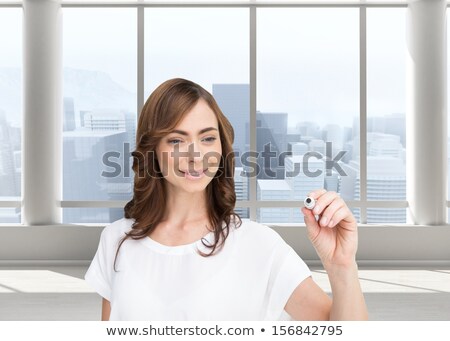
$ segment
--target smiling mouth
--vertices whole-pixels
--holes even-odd
[[[196,176],[194,175],[200,175],[204,173],[208,170],[208,169],[209,168],[205,169],[200,172],[192,171],[194,172],[184,172],[180,170],[179,171],[184,174],[188,173],[188,174]]]

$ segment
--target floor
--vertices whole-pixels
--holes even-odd
[[[87,286],[83,279],[87,266],[69,266],[33,267],[19,266],[9,267],[1,266],[0,271],[0,320],[65,320],[76,321],[100,319],[101,311],[101,298]],[[361,285],[366,299],[370,320],[385,320],[412,321],[421,320],[450,321],[450,269],[434,269],[399,268],[395,269],[365,268],[360,267],[359,274]],[[324,291],[330,294],[330,285],[325,272],[319,268],[310,267],[313,273],[313,278]]]

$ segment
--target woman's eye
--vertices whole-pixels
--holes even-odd
[[[181,142],[181,140],[177,139],[170,139],[172,140],[168,140],[168,143],[173,145],[177,144]],[[217,139],[214,137],[209,137],[202,140],[205,140],[203,141],[209,142],[213,142]]]

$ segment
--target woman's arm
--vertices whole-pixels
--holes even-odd
[[[333,297],[333,301],[330,314],[330,320],[368,320],[368,314],[367,309],[358,278],[358,268],[356,262],[347,266],[338,267],[337,266],[325,268],[328,274],[331,286]]]
[[[328,273],[333,295],[333,300],[315,283],[311,277],[307,278],[300,283],[291,295],[284,309],[294,320],[305,321],[338,320],[367,320],[368,318],[366,306],[357,275],[357,269],[355,265],[355,268],[344,269],[340,270],[335,268],[328,271]]]
[[[313,319],[319,313],[324,319],[337,320],[368,320],[368,314],[367,309],[358,278],[358,268],[355,260],[358,242],[357,225],[355,219],[345,203],[337,193],[322,189],[308,194],[317,201],[313,211],[302,208],[309,237],[328,275],[332,291],[332,298],[331,305],[325,294],[312,280],[304,281],[294,290],[285,308],[292,317],[298,319]],[[320,218],[316,221],[315,215]]]
[[[104,298],[102,300],[102,315],[101,320],[104,321],[108,321],[110,317],[111,308],[110,303],[109,301]]]
[[[319,321],[330,320],[330,314],[332,303],[332,301],[328,295],[315,283],[311,277],[308,277],[300,283],[291,295],[284,309],[294,320],[303,321]]]

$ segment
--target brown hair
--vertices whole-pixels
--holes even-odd
[[[238,219],[237,228],[242,222],[238,214],[234,212],[236,197],[234,183],[234,154],[232,145],[234,140],[234,131],[232,125],[220,109],[212,95],[201,86],[191,81],[180,78],[174,78],[166,81],[157,87],[148,98],[140,114],[136,134],[136,149],[131,153],[133,157],[134,185],[133,199],[124,206],[124,218],[134,218],[135,220],[130,231],[121,240],[118,246],[114,263],[114,269],[119,250],[125,240],[130,238],[136,240],[146,238],[162,220],[166,205],[166,182],[161,173],[156,155],[156,147],[161,139],[176,127],[183,118],[196,104],[201,99],[205,100],[217,117],[222,149],[222,155],[217,173],[206,188],[206,195],[209,205],[207,209],[209,222],[214,228],[215,243],[207,246],[202,240],[203,245],[213,250],[208,255],[198,250],[199,255],[205,257],[213,255],[221,238],[223,240],[218,249],[222,248],[229,233],[229,225],[233,215]]]

